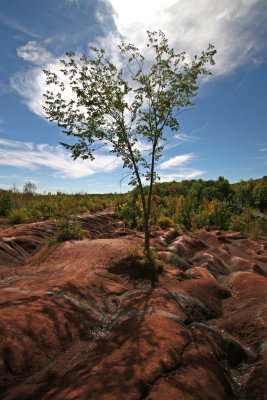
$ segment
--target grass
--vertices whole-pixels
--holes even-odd
[[[85,235],[83,230],[80,224],[73,220],[63,219],[57,222],[57,231],[54,237],[44,241],[41,247],[30,259],[30,264],[33,266],[39,265],[47,260],[52,253],[59,245],[61,243],[68,240],[82,240]]]
[[[136,248],[131,248],[129,251],[129,255],[126,260],[127,265],[129,270],[130,280],[136,280],[134,281],[143,280],[150,280],[152,285],[158,280],[158,276],[163,270],[163,262],[156,260],[156,256],[154,252],[150,251],[150,253],[140,254]]]
[[[56,239],[59,242],[63,242],[69,240],[81,240],[83,239],[85,235],[81,225],[77,222],[74,220],[65,219],[61,219],[57,224],[57,228]]]
[[[55,240],[55,238],[51,238],[47,240],[46,240],[36,253],[30,257],[29,262],[31,266],[37,266],[46,261],[50,256],[54,250],[56,250],[60,243]]]

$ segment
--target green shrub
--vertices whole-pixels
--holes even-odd
[[[260,223],[260,219],[259,221],[258,219],[253,221],[250,224],[249,235],[254,239],[259,239],[261,237],[262,231]]]
[[[150,251],[148,254],[140,255],[137,249],[133,247],[130,251],[129,257],[127,259],[126,264],[128,264],[129,270],[130,279],[135,280],[150,280],[152,283],[157,281],[158,274],[162,273],[163,267],[163,263],[157,260],[154,252]]]
[[[158,219],[158,224],[162,229],[166,229],[171,227],[173,226],[173,222],[170,217],[164,216],[160,216]]]
[[[138,227],[136,226],[142,227],[143,223],[142,217],[143,219],[142,207],[141,203],[134,197],[131,197],[128,202],[120,206],[120,210],[117,213],[118,217],[122,219],[125,222],[126,226],[132,229]]]
[[[32,216],[26,208],[22,208],[18,209],[14,209],[9,212],[9,221],[12,225],[19,224],[27,223],[32,222]]]
[[[82,240],[84,236],[84,232],[81,225],[77,222],[74,220],[61,219],[57,224],[57,228],[58,228],[56,235],[56,240],[59,242],[63,242],[69,240]]]
[[[143,217],[137,217],[136,220],[136,226],[139,231],[143,231],[144,229],[144,224]]]
[[[9,211],[12,207],[12,203],[13,203],[12,199],[12,195],[10,192],[4,191],[0,191],[0,216],[8,216],[9,212]]]

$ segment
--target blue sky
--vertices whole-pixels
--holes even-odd
[[[87,52],[90,44],[105,48],[111,59],[115,61],[116,45],[121,39],[135,44],[143,51],[146,30],[163,30],[172,46],[178,51],[187,51],[189,55],[206,49],[210,42],[217,48],[216,63],[212,77],[206,82],[201,84],[195,108],[180,115],[180,131],[170,136],[165,144],[163,155],[158,164],[157,169],[163,181],[190,179],[215,179],[222,175],[231,182],[261,177],[267,174],[267,70],[266,62],[267,48],[267,0],[138,0],[132,1],[122,0],[0,0],[0,188],[9,189],[14,183],[21,189],[28,179],[35,183],[39,192],[52,191],[99,193],[129,191],[126,179],[120,184],[124,172],[120,160],[106,150],[99,151],[94,162],[79,160],[73,162],[68,153],[58,143],[64,140],[59,128],[45,119],[42,93],[46,90],[45,79],[42,70],[50,66],[56,67],[66,51]]]

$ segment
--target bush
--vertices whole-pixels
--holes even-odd
[[[59,242],[63,242],[69,240],[82,240],[84,236],[84,232],[80,224],[78,223],[74,220],[70,220],[62,219],[57,224],[58,232],[57,230],[56,239]]]
[[[260,223],[260,220],[256,220],[250,223],[249,235],[254,239],[259,239],[261,237],[262,231]]]
[[[128,264],[129,270],[130,279],[135,280],[150,280],[152,284],[157,281],[158,274],[162,272],[163,268],[163,263],[156,260],[155,254],[151,251],[143,256],[139,254],[138,250],[134,248],[130,250],[130,254],[127,259],[126,264]]]
[[[18,209],[14,209],[9,212],[9,222],[14,225],[16,224],[20,224],[32,222],[32,216],[26,208],[22,208]]]
[[[166,229],[171,227],[173,226],[173,222],[170,217],[164,216],[160,216],[158,219],[158,224],[162,229]]]
[[[128,227],[132,229],[137,227],[138,226],[142,229],[143,222],[142,217],[143,219],[142,207],[141,203],[133,196],[125,203],[120,206],[120,210],[118,210],[117,214],[119,218],[122,218],[126,225]]]
[[[12,197],[11,193],[10,193],[6,191],[0,191],[0,216],[7,216],[9,212],[9,211],[12,207]]]

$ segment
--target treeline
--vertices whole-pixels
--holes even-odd
[[[155,184],[153,190],[150,225],[159,225],[164,228],[172,226],[184,228],[189,230],[198,229],[205,227],[210,230],[215,229],[231,229],[249,234],[256,237],[266,233],[267,227],[267,175],[260,179],[243,181],[231,185],[225,177],[220,177],[216,180],[188,180],[180,182],[160,183]],[[142,205],[138,190],[134,188],[131,192],[124,194],[105,194],[101,195],[77,194],[67,194],[58,192],[57,194],[37,194],[35,185],[28,181],[24,187],[23,192],[19,192],[14,186],[10,191],[0,190],[0,217],[8,219],[10,224],[26,223],[48,219],[70,219],[80,213],[87,211],[97,211],[114,206],[118,216],[125,220],[126,227],[143,229]]]
[[[178,226],[189,230],[198,229],[205,227],[210,230],[215,229],[231,229],[249,234],[256,237],[266,233],[267,187],[267,176],[260,179],[244,181],[234,184],[230,184],[228,180],[223,177],[213,180],[204,181],[200,179],[187,181],[155,184],[153,192],[150,223],[153,225],[159,225],[163,227]],[[117,208],[118,214],[125,220],[127,225],[132,228],[136,227],[142,230],[142,211],[140,198],[136,189],[135,189],[127,195],[127,200]]]
[[[15,224],[26,223],[50,219],[70,219],[79,214],[88,211],[99,211],[109,207],[114,207],[117,203],[119,195],[113,194],[94,195],[82,194],[67,194],[59,192],[56,194],[37,194],[35,185],[29,182],[24,187],[23,192],[19,192],[16,188],[8,191],[4,190],[0,190],[0,217],[8,219],[9,224]]]

